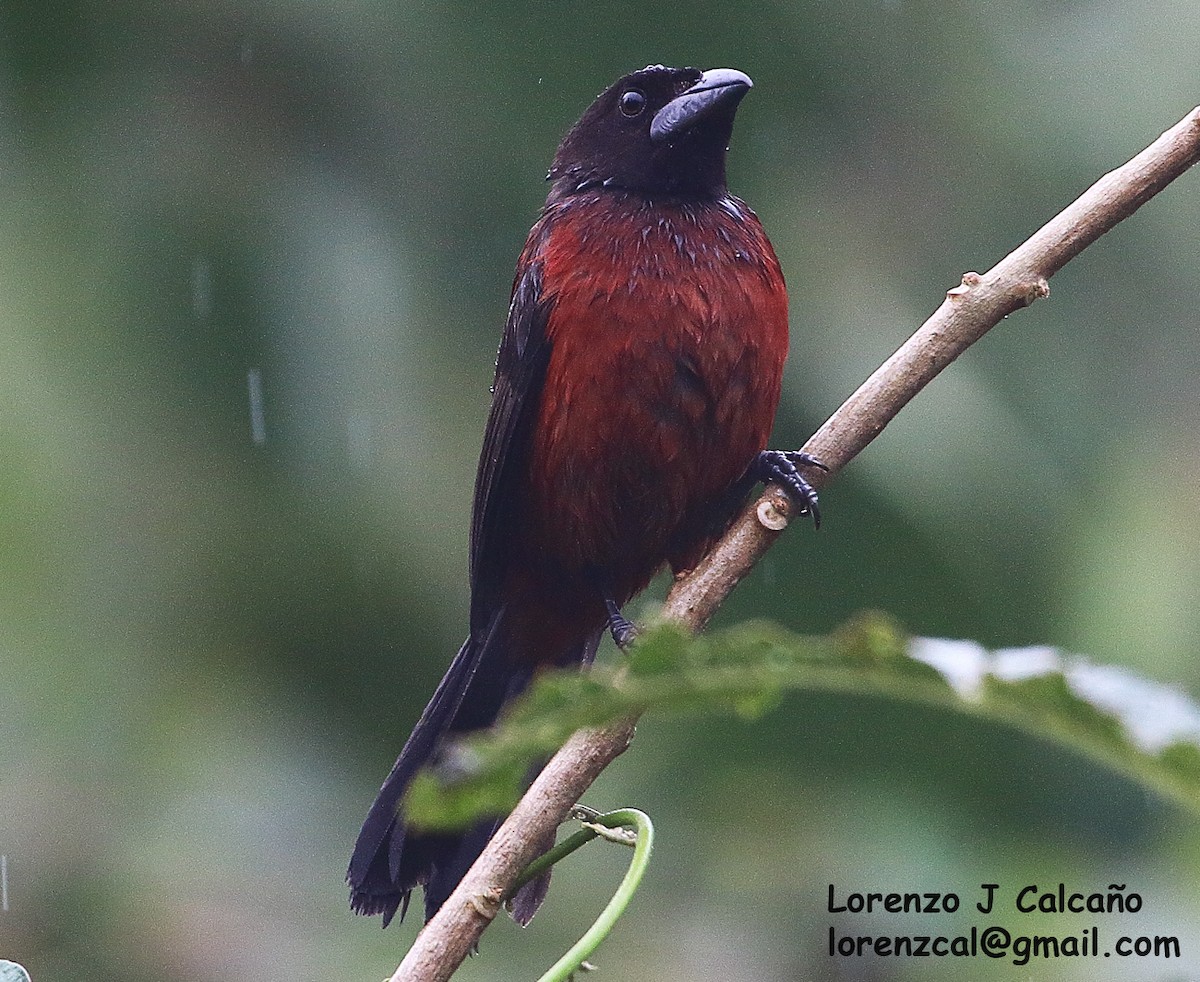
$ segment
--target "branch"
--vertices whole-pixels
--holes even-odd
[[[802,448],[828,466],[828,472],[811,471],[807,477],[820,487],[862,451],[921,389],[1005,316],[1049,294],[1048,279],[1074,257],[1200,160],[1200,110],[1199,106],[1135,158],[1100,179],[1080,197],[986,274],[966,273],[931,317],[835,413]],[[451,976],[498,912],[506,890],[605,767],[628,747],[637,719],[629,719],[599,729],[578,731],[549,763],[436,916],[425,927],[389,982],[443,982]],[[661,615],[692,630],[701,630],[731,591],[780,535],[794,509],[783,490],[772,485],[740,514],[723,538],[692,572],[675,582]]]

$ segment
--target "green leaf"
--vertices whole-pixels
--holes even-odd
[[[826,690],[933,704],[1006,723],[1079,750],[1200,812],[1200,710],[1176,690],[1140,678],[1123,669],[1095,665],[1046,647],[989,652],[974,642],[910,638],[887,616],[866,612],[827,637],[803,637],[766,622],[750,622],[696,638],[669,624],[644,630],[630,655],[615,665],[597,666],[588,674],[571,671],[543,674],[496,728],[458,743],[436,769],[418,776],[404,804],[411,822],[434,830],[461,827],[482,814],[507,812],[516,801],[532,764],[554,752],[576,730],[647,712],[730,712],[753,718],[769,711],[790,690]]]
[[[1200,812],[1200,709],[1179,690],[1142,678],[1125,668],[1095,664],[1048,647],[986,651],[976,644],[916,638],[910,648],[914,658],[939,667],[953,687],[959,708],[1005,722],[1084,752],[1145,786]]]

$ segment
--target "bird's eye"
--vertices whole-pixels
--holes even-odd
[[[619,103],[620,110],[625,117],[630,118],[636,117],[643,111],[646,101],[644,94],[640,91],[635,89],[631,89],[622,94]]]

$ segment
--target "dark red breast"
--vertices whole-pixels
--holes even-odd
[[[665,562],[677,570],[693,566],[713,535],[713,511],[765,447],[779,399],[788,341],[787,295],[779,262],[754,212],[733,196],[674,204],[602,193],[577,197],[547,211],[530,235],[526,259],[542,265],[542,294],[552,304],[546,332],[551,351],[530,450],[528,494],[522,512],[529,563],[560,584],[599,570],[613,599],[621,604],[643,587]]]

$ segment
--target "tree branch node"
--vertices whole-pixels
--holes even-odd
[[[489,922],[495,919],[501,908],[503,893],[500,887],[492,887],[489,891],[472,895],[468,901],[469,906],[482,918]]]

